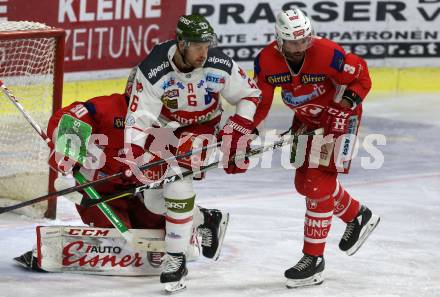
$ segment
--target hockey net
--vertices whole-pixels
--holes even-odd
[[[33,119],[45,130],[48,120],[53,112],[61,107],[61,97],[63,78],[64,41],[64,30],[52,28],[40,23],[2,21],[0,25],[0,78],[14,94]],[[53,190],[52,184],[56,174],[50,173],[47,163],[49,152],[47,145],[33,129],[13,104],[0,92],[0,206],[10,205],[42,195]],[[46,217],[55,218],[56,208],[56,199],[23,208],[22,213],[34,217]]]

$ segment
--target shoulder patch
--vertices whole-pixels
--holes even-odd
[[[116,129],[124,129],[125,127],[125,118],[121,117],[114,117],[113,120],[113,127]]]
[[[342,72],[343,70],[345,61],[344,54],[340,51],[336,49],[334,49],[334,52],[330,66],[332,68],[339,72]]]
[[[168,59],[168,52],[171,46],[175,44],[175,40],[171,40],[166,42],[159,44],[155,46],[150,54],[139,64],[139,68],[150,83],[153,85],[162,77],[170,72],[174,71],[173,70]]]
[[[208,51],[208,57],[203,67],[205,68],[209,67],[222,70],[226,72],[230,75],[232,71],[233,62],[231,58],[221,51],[221,50],[217,48],[213,48]]]
[[[254,60],[254,71],[255,75],[259,75],[260,71],[261,73],[260,58],[260,54],[258,54]]]
[[[96,113],[96,106],[91,102],[87,102],[83,103],[83,104],[86,109],[87,109],[90,114],[90,115],[94,116]]]
[[[268,75],[265,77],[267,82],[272,85],[276,86],[281,85],[285,83],[289,83],[292,81],[291,74],[287,72],[285,73],[280,73],[276,74]]]

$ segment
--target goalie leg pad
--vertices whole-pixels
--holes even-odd
[[[162,268],[161,256],[164,252],[151,252],[135,250],[124,239],[117,230],[108,228],[77,227],[57,226],[39,226],[37,229],[37,259],[39,268],[49,272],[63,272],[80,273],[104,275],[134,276],[141,275],[160,275]],[[131,229],[132,232],[141,239],[153,242],[164,243],[164,230],[136,229]]]

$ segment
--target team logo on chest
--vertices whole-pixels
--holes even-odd
[[[177,109],[178,107],[178,103],[179,91],[178,89],[175,89],[171,90],[165,91],[161,98],[162,103],[168,108],[171,109]]]
[[[314,84],[325,81],[327,79],[326,75],[320,74],[303,74],[301,77],[301,83],[304,84]]]
[[[280,85],[286,83],[290,83],[291,81],[291,77],[290,73],[278,73],[280,74],[275,74],[267,76],[266,77],[266,81],[271,84],[274,85]]]

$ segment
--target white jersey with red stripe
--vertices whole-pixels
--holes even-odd
[[[219,49],[213,48],[209,50],[207,59],[203,67],[195,69],[189,73],[180,72],[173,62],[173,57],[177,48],[176,41],[169,41],[156,45],[150,55],[139,64],[132,89],[128,111],[126,119],[125,142],[143,147],[147,136],[147,129],[151,127],[180,127],[207,122],[220,116],[222,112],[221,97],[237,108],[236,113],[245,118],[252,120],[257,106],[260,100],[260,91],[252,79],[230,58]]]

